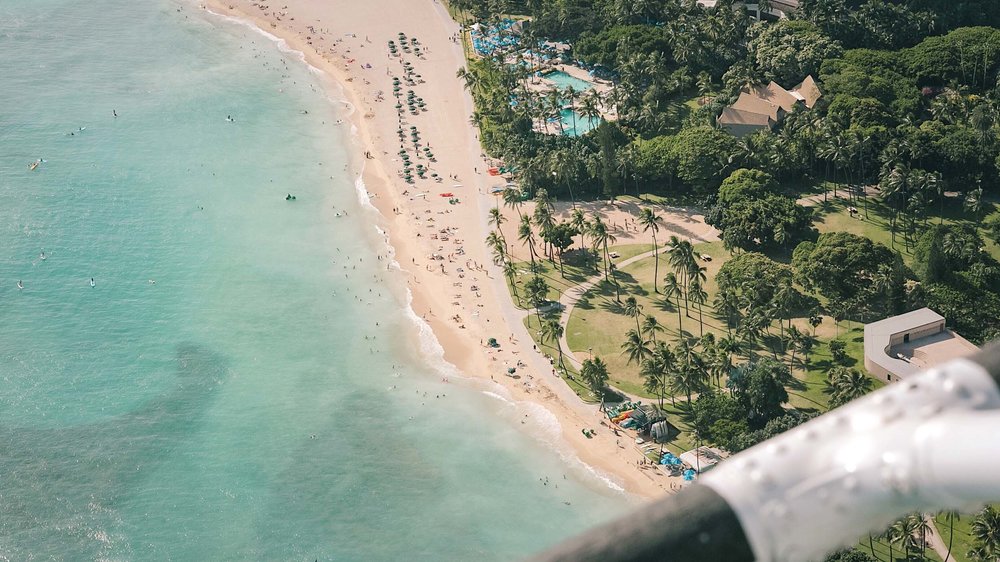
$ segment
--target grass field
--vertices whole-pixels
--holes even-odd
[[[892,210],[875,198],[868,198],[867,211],[866,215],[864,200],[852,203],[844,199],[831,197],[826,203],[821,201],[814,207],[818,217],[816,227],[821,232],[843,231],[866,237],[899,251],[907,265],[913,265],[912,240],[908,244],[903,234],[901,221],[897,221],[897,231],[894,239],[891,229]],[[942,220],[935,214],[927,218],[926,225],[941,223],[945,224],[975,224],[969,219],[968,214],[952,206],[947,206]],[[1000,260],[1000,247],[991,240],[984,229],[978,229],[986,242],[986,250],[996,259]],[[987,203],[981,216],[986,216],[998,207],[992,203]],[[859,210],[858,219],[851,216],[847,208],[853,205]],[[923,221],[916,226],[915,239],[924,231]]]
[[[582,251],[566,252],[562,269],[560,269],[558,261],[552,262],[541,256],[536,261],[536,273],[544,278],[549,288],[546,299],[557,302],[566,290],[582,283],[597,275],[603,274],[603,265],[599,258],[596,262],[597,269]],[[532,308],[523,295],[523,284],[533,277],[530,261],[515,262],[517,273],[513,279],[518,297],[513,300],[520,308],[527,309]],[[611,262],[616,264],[652,249],[650,245],[642,244],[628,244],[608,248],[610,253],[617,253],[618,257],[612,258]],[[514,296],[514,289],[508,277],[507,282],[508,289]]]

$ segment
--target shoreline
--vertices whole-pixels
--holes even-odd
[[[418,340],[428,328],[440,349],[440,359],[470,379],[482,381],[485,393],[490,380],[505,391],[496,396],[517,406],[544,408],[559,424],[559,443],[551,444],[569,465],[575,460],[610,489],[647,499],[660,497],[681,480],[668,477],[656,467],[639,468],[640,453],[627,437],[613,435],[595,406],[584,404],[559,378],[551,376],[549,363],[534,346],[497,268],[493,266],[482,241],[487,234],[486,211],[494,202],[487,193],[490,176],[478,173],[486,168],[475,128],[467,122],[473,103],[454,73],[465,62],[460,45],[449,38],[459,27],[436,0],[421,0],[419,5],[401,0],[380,0],[377,7],[335,6],[315,0],[290,0],[280,13],[249,0],[203,0],[200,6],[218,16],[236,20],[284,42],[288,49],[302,53],[303,62],[319,71],[331,97],[344,100],[346,122],[351,124],[350,142],[359,148],[351,151],[349,165],[362,206],[361,187],[369,194],[368,202],[381,215],[378,223],[405,285]],[[390,156],[395,144],[390,74],[396,74],[399,61],[387,55],[386,41],[394,39],[397,28],[419,38],[427,57],[405,56],[427,80],[414,88],[426,101],[431,110],[406,120],[420,125],[420,135],[441,157],[432,167],[450,178],[439,186],[422,180],[410,185],[392,175],[396,160]],[[452,251],[434,239],[446,229],[448,241],[462,240],[462,252],[431,264],[430,253]],[[508,364],[524,365],[527,380],[504,376]],[[461,202],[453,205],[432,192],[451,189]],[[490,336],[503,343],[498,351],[480,344]],[[473,294],[447,296],[466,283]],[[593,439],[582,437],[582,428],[599,429]],[[432,355],[419,340],[422,354]],[[407,195],[412,191],[425,193],[423,197]],[[364,29],[367,35],[356,34],[355,29]]]

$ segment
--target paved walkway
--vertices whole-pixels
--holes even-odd
[[[943,562],[956,562],[954,556],[950,555],[945,559],[946,554],[948,554],[947,542],[937,528],[935,522],[929,515],[924,515],[925,520],[930,526],[931,532],[927,533],[925,537],[928,545],[942,558]],[[943,526],[942,532],[947,532],[947,527]]]

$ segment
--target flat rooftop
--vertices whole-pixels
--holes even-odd
[[[890,347],[890,354],[898,354],[907,358],[909,364],[914,366],[919,370],[924,370],[935,365],[968,355],[978,349],[975,345],[949,330],[945,330],[941,333],[911,341],[911,342]]]
[[[970,354],[979,349],[975,345],[946,328],[931,334],[891,345],[892,337],[935,324],[944,326],[945,318],[927,307],[917,310],[864,325],[864,351],[866,368],[874,375],[885,375],[880,370],[890,374],[899,379],[915,374],[937,364]]]

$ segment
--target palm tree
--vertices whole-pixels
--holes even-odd
[[[626,339],[621,346],[623,354],[627,354],[627,364],[635,363],[641,365],[644,360],[650,355],[651,351],[646,342],[638,332],[630,329],[626,334]]]
[[[656,241],[656,234],[659,229],[659,223],[662,219],[654,213],[650,208],[643,208],[640,212],[638,221],[643,227],[643,232],[651,231],[652,241],[652,250],[654,253],[654,292],[659,293],[657,288],[658,270],[658,260],[659,254]]]
[[[640,374],[644,379],[644,388],[649,392],[656,393],[659,403],[659,407],[663,409],[663,400],[665,396],[669,375],[675,368],[675,357],[669,346],[664,342],[658,342],[647,359],[641,363]]]
[[[535,253],[534,246],[535,240],[532,226],[531,217],[528,215],[522,215],[518,231],[518,239],[524,244],[528,246],[533,272],[535,271],[536,251]]]
[[[714,378],[716,386],[721,388],[721,377],[726,374],[727,377],[732,367],[731,356],[728,350],[723,347],[724,338],[718,342],[709,344],[703,341],[703,347],[705,351],[705,365],[710,379]]]
[[[609,244],[613,244],[617,241],[616,237],[609,232],[605,223],[601,220],[599,216],[595,216],[591,224],[591,237],[594,245],[603,247],[605,270],[605,280],[610,281],[609,276],[609,272],[611,261],[609,250]]]
[[[585,244],[586,238],[586,233],[588,230],[589,225],[584,212],[582,209],[574,209],[571,216],[570,223],[580,235],[581,239],[581,248],[585,253],[587,249]]]
[[[896,541],[895,538],[895,532],[894,527],[891,525],[875,537],[886,542],[889,550],[889,556],[888,560],[891,562],[895,562],[895,558],[893,552],[893,546]]]
[[[784,332],[787,343],[787,347],[790,352],[789,363],[789,373],[793,372],[795,354],[799,347],[802,340],[803,334],[800,330],[789,321],[789,325]]]
[[[507,207],[514,208],[517,212],[519,216],[522,216],[520,208],[522,204],[522,195],[519,189],[508,187],[503,190],[502,194],[502,198],[504,202],[504,206]]]
[[[689,264],[689,268],[686,274],[687,282],[687,289],[685,294],[687,299],[693,300],[694,295],[693,295],[695,284],[702,288],[707,280],[706,268],[698,265],[692,257],[692,261]]]
[[[835,407],[846,403],[862,396],[869,392],[872,387],[872,382],[871,378],[855,369],[849,369],[842,367],[835,367],[830,371],[828,384],[832,395],[831,401],[831,407]]]
[[[946,556],[944,558],[946,561],[950,559],[952,550],[954,534],[954,523],[961,519],[961,514],[957,511],[949,510],[941,513],[949,525],[949,537]]]
[[[579,133],[577,132],[576,113],[574,105],[577,98],[577,93],[575,89],[570,85],[563,91],[563,95],[565,96],[569,106],[573,109],[572,113],[572,117],[574,136],[579,136]]]
[[[475,94],[476,93],[480,92],[483,85],[483,82],[475,71],[470,71],[464,67],[460,67],[456,73],[456,77],[462,80],[464,88]]]
[[[518,304],[520,305],[521,301],[516,284],[515,279],[517,272],[517,266],[510,260],[506,260],[502,265],[504,275],[507,277],[514,297],[518,300]]]
[[[591,89],[582,97],[579,109],[582,116],[586,117],[592,129],[594,122],[601,120],[601,108],[603,105],[603,99],[600,93],[595,89]]]
[[[704,365],[704,361],[690,338],[681,337],[675,352],[677,360],[677,369],[671,382],[671,386],[677,391],[685,392],[689,405],[691,401],[691,395],[704,389],[707,375]]]
[[[926,560],[927,535],[933,531],[927,517],[921,513],[915,513],[910,516],[913,520],[913,523],[916,528],[916,532],[919,536],[918,540],[919,542],[921,557],[922,560]]]
[[[980,215],[984,207],[983,196],[983,191],[982,187],[978,187],[975,189],[971,190],[966,194],[963,205],[964,209],[972,214],[978,224],[980,219]]]
[[[726,323],[727,333],[731,334],[733,325],[738,324],[740,311],[741,311],[739,298],[735,291],[730,290],[718,291],[712,302],[717,314],[725,317]]]
[[[573,209],[576,209],[575,202],[575,198],[572,188],[572,182],[575,178],[580,165],[577,153],[568,149],[553,150],[549,155],[548,167],[554,178],[561,178],[564,182],[567,189],[570,195]],[[574,113],[574,129],[575,127],[575,111]]]
[[[494,207],[489,210],[488,224],[492,226],[496,226],[499,236],[505,247],[506,247],[506,241],[502,232],[501,225],[507,220],[500,211],[499,207]]]
[[[506,245],[502,237],[498,235],[496,231],[491,230],[485,240],[488,248],[490,248],[493,255],[493,261],[495,265],[501,265],[508,260],[506,260]]]
[[[699,336],[704,336],[703,309],[703,305],[708,301],[708,294],[702,287],[702,282],[700,277],[695,276],[692,280],[689,291],[691,300],[698,305],[699,317]]]
[[[580,371],[580,375],[585,383],[594,395],[599,398],[603,398],[603,391],[609,377],[606,364],[598,357],[591,359],[585,359],[582,363]]]
[[[557,317],[552,317],[545,320],[541,325],[541,339],[543,343],[549,340],[558,351],[559,364],[564,369],[563,354],[560,342],[564,332],[564,328]]]
[[[653,315],[646,315],[644,318],[641,329],[642,334],[649,337],[649,341],[655,344],[656,342],[656,333],[665,331],[663,327]]]
[[[890,223],[891,239],[891,245],[893,245],[895,240],[896,224],[897,218],[900,213],[907,198],[907,188],[910,182],[911,170],[903,164],[897,163],[894,167],[888,170],[884,170],[881,176],[879,184],[882,199],[888,203],[893,204],[893,215]]]
[[[682,282],[682,287],[685,300],[685,314],[689,316],[688,301],[688,290],[691,272],[697,267],[696,259],[693,247],[690,241],[685,240],[681,240],[675,235],[671,235],[669,243],[669,263],[674,271]]]
[[[628,316],[634,318],[636,322],[636,331],[638,334],[641,330],[639,323],[639,318],[641,315],[642,306],[638,304],[636,299],[634,296],[630,296],[625,299],[624,313]]]
[[[902,544],[905,552],[905,558],[909,561],[911,549],[918,548],[917,540],[915,535],[919,530],[919,524],[916,516],[912,514],[896,521],[891,527],[892,535],[891,542]]]
[[[547,283],[544,278],[536,274],[524,284],[524,289],[530,304],[534,307],[537,318],[540,326],[542,322],[540,307],[546,302],[549,288]]]
[[[683,334],[680,300],[682,289],[681,285],[675,273],[671,272],[667,274],[663,280],[664,284],[664,297],[669,303],[671,298],[675,299],[674,305],[677,311],[679,327],[679,334]]]
[[[986,506],[975,518],[972,523],[971,529],[971,533],[975,541],[975,545],[976,549],[984,554],[983,560],[994,560],[1000,557],[1000,512],[991,506]]]
[[[555,219],[548,205],[540,203],[536,205],[534,212],[534,222],[538,227],[542,238],[545,243],[545,252],[550,262],[554,261],[554,255],[552,251],[551,246],[548,242],[549,237],[549,233],[556,223]]]
[[[600,216],[595,215],[589,226],[589,233],[594,247],[598,248],[602,247],[609,233],[606,224],[601,220]],[[604,271],[605,281],[609,281],[608,274],[607,255],[602,252],[602,263],[604,266]]]
[[[792,308],[799,296],[790,279],[782,282],[777,288],[771,301],[772,313],[778,319],[780,331],[783,327],[782,322],[782,318],[787,318],[791,326],[791,314]]]
[[[747,353],[748,361],[752,361],[753,352],[758,342],[763,335],[765,326],[770,323],[758,308],[751,308],[737,330],[737,333],[740,337]]]

